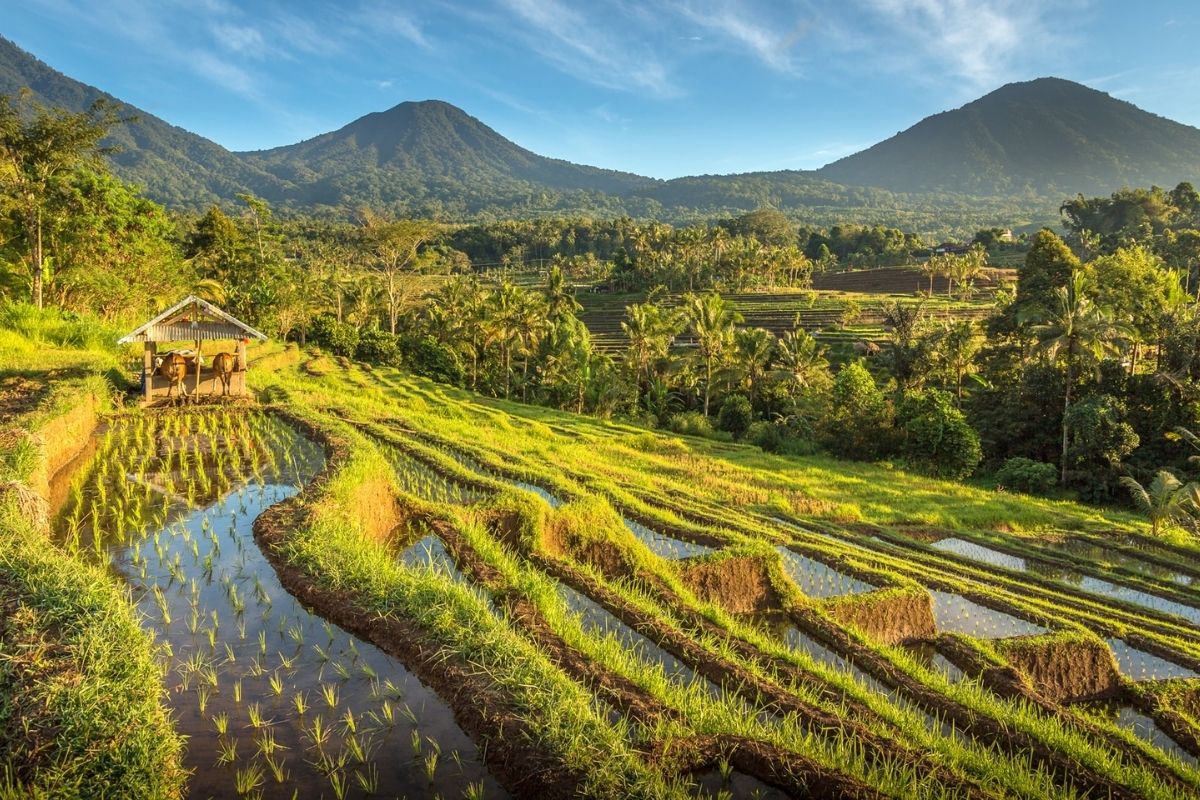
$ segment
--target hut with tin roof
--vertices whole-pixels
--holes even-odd
[[[190,396],[225,394],[240,396],[247,395],[245,377],[247,368],[246,346],[250,340],[265,341],[267,336],[210,303],[193,295],[189,296],[117,341],[121,344],[141,342],[145,344],[142,371],[142,389],[144,401],[149,404],[180,389]],[[182,385],[159,372],[163,362],[173,356],[182,356],[186,364]],[[221,380],[219,372],[210,365],[217,354],[225,360],[233,356],[234,366],[226,387]],[[159,345],[168,343],[191,345],[183,349],[177,347],[159,353]],[[213,344],[222,341],[231,341],[232,350]],[[205,347],[209,350],[209,364],[205,360]]]

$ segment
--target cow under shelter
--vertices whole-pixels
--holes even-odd
[[[141,342],[145,345],[142,369],[142,390],[144,402],[151,403],[157,399],[175,396],[196,398],[216,395],[243,396],[247,394],[245,378],[247,368],[246,347],[250,340],[265,341],[266,336],[212,304],[193,295],[189,296],[117,341],[121,344]],[[186,349],[159,349],[159,345],[186,343]],[[226,341],[233,345],[223,347],[217,343]]]

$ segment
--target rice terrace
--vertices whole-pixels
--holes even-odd
[[[468,14],[361,6],[129,3],[115,22],[69,1],[7,10],[0,42],[0,799],[413,798],[1168,800],[1200,799],[1200,191],[1200,131],[1068,79],[1040,78],[1001,85],[866,149],[815,168],[751,171],[794,152],[839,153],[778,101],[793,94],[844,122],[846,142],[894,129],[883,102],[924,108],[931,86],[951,98],[983,86],[982,65],[928,53],[969,29],[997,77],[1049,65],[1032,51],[1062,40],[1045,12],[1006,2],[813,4],[821,20],[781,45],[807,11],[784,4],[601,4],[473,4]],[[652,177],[537,155],[445,101],[404,101],[325,134],[304,127],[400,90],[470,97],[532,142],[657,162]],[[229,149],[56,71],[21,48],[32,46],[135,94],[166,86],[181,122],[228,123]],[[864,37],[845,73],[817,62],[846,60],[823,39],[836,29]],[[1081,12],[1069,32],[1109,53],[1122,43]],[[1154,40],[1166,59],[1200,18],[1181,12]],[[1045,32],[1019,59],[988,27]],[[687,174],[688,159],[702,157],[738,174]],[[722,146],[706,143],[683,112],[695,106]],[[879,48],[912,51],[912,66],[867,55]],[[1153,62],[1154,75],[1193,74],[1192,66]],[[717,102],[720,91],[744,96],[754,113]],[[850,116],[847,81],[864,100]]]

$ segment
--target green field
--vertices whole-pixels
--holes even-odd
[[[7,793],[118,796],[299,796],[598,797],[1190,797],[1199,792],[1200,552],[1187,540],[1149,539],[1147,525],[1132,516],[920,477],[883,466],[769,455],[752,446],[670,436],[623,424],[481,397],[386,369],[276,346],[252,353],[250,378],[259,403],[112,410],[109,383],[74,373],[112,370],[114,356],[41,343],[61,375],[21,366],[25,402],[10,406],[45,458],[64,463],[43,489],[55,506],[47,530],[25,521],[13,489],[2,495],[0,599],[9,611],[0,634]],[[4,444],[6,477],[37,488],[38,455],[10,433]]]

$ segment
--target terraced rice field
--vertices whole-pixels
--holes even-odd
[[[627,797],[1184,798],[1200,795],[1200,635],[1200,551],[1186,543],[1150,542],[1143,524],[1124,516],[919,479],[876,467],[770,456],[745,446],[673,438],[617,424],[477,397],[398,373],[315,357],[315,362],[256,374],[263,410],[185,410],[114,416],[77,474],[55,528],[61,545],[111,568],[129,587],[168,664],[166,690],[177,728],[188,735],[189,796]]]
[[[877,341],[884,337],[881,302],[916,302],[918,293],[928,289],[929,279],[913,269],[887,268],[817,276],[814,280],[815,293],[792,290],[722,294],[744,317],[743,327],[761,327],[777,335],[794,328],[797,319],[801,327],[828,345],[847,344],[859,341]],[[597,350],[610,353],[623,351],[627,344],[621,327],[626,306],[644,300],[641,295],[604,295],[582,294],[579,298],[584,308],[579,316],[588,328]],[[928,302],[927,311],[935,319],[982,319],[991,311],[989,300],[997,285],[1008,278],[1008,271],[994,269],[978,286],[975,299],[968,301],[946,298],[947,283],[944,279],[934,279],[934,297]],[[862,310],[853,323],[842,326],[841,315],[844,302],[853,299]],[[669,306],[679,298],[669,298],[665,302]],[[688,343],[685,336],[679,343]]]

